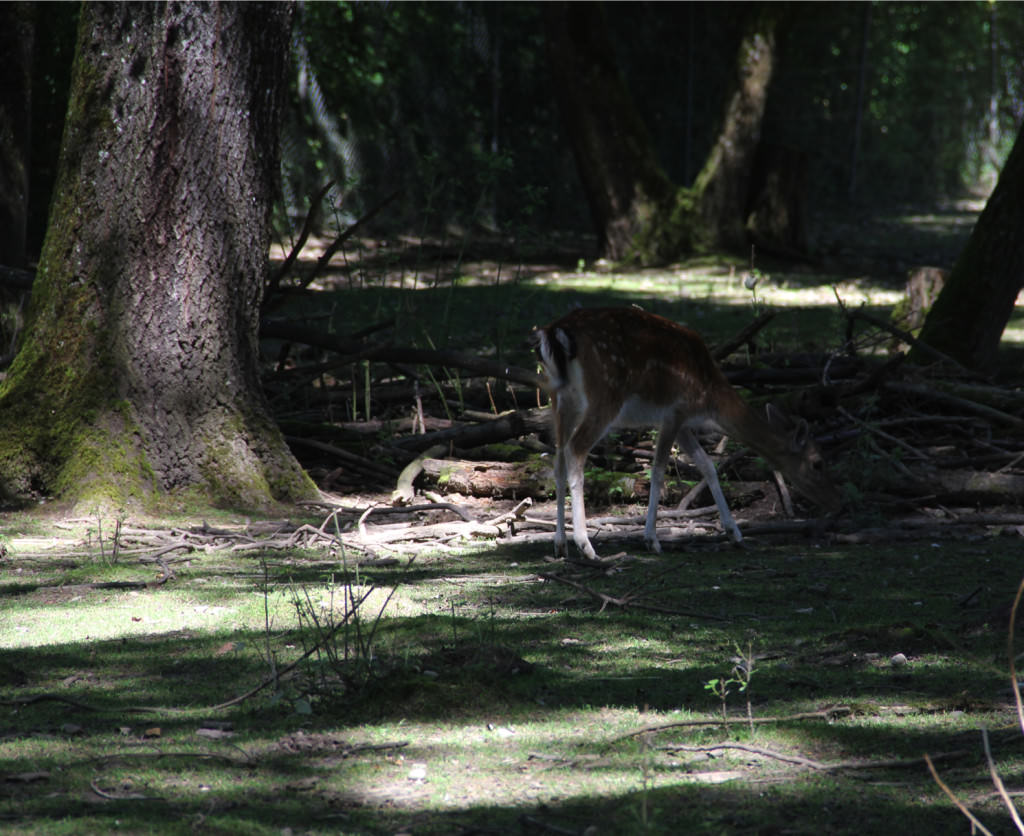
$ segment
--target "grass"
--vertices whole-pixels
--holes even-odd
[[[990,795],[977,727],[990,727],[1000,770],[1011,789],[1023,778],[1024,743],[1014,725],[1005,660],[1005,618],[1019,574],[1019,552],[1000,537],[971,542],[911,543],[896,549],[762,541],[743,551],[705,547],[630,558],[612,575],[555,567],[588,587],[618,595],[656,578],[641,602],[679,612],[604,609],[570,587],[538,577],[552,571],[545,546],[501,546],[419,556],[411,565],[367,570],[360,583],[395,592],[372,643],[373,675],[358,688],[344,688],[310,660],[273,687],[227,709],[212,708],[256,686],[268,675],[267,640],[280,668],[300,655],[305,643],[292,596],[299,583],[321,605],[340,600],[340,566],[325,566],[323,553],[196,557],[172,583],[135,593],[20,591],[84,571],[6,560],[0,610],[0,776],[0,821],[8,833],[176,832],[257,833],[539,832],[544,826],[609,833],[884,833],[896,826],[910,834],[965,833],[966,823],[929,778],[919,756],[958,753],[938,767],[993,829],[1009,823]],[[730,726],[722,727],[720,701],[705,684],[732,675],[739,645],[757,656],[748,696],[755,721],[847,705],[849,713],[746,727],[746,693],[727,696]],[[905,759],[908,764],[883,768],[813,769],[757,752],[824,762]],[[92,580],[146,575],[150,567],[90,564]],[[636,737],[623,737],[646,727],[692,722]],[[271,628],[264,630],[263,583],[267,583]],[[753,749],[698,749],[737,743]],[[226,724],[230,737],[206,736]],[[26,703],[33,694],[59,698]]]

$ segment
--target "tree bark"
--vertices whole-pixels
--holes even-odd
[[[736,69],[736,82],[727,103],[719,136],[693,187],[699,208],[701,242],[705,248],[742,249],[747,243],[745,224],[750,186],[769,86],[774,66],[775,34],[779,13],[771,4],[758,4],[749,10],[743,37],[738,50]]]
[[[33,292],[25,339],[0,391],[0,476],[8,495],[54,495],[76,503],[131,505],[174,493],[241,509],[312,496],[316,488],[299,467],[269,415],[257,373],[257,326],[269,241],[269,212],[279,170],[278,136],[292,8],[289,4],[153,4],[91,3],[82,9],[70,101],[51,216]]]
[[[999,178],[998,182],[942,290],[925,320],[919,339],[969,367],[985,371],[996,359],[1001,337],[1024,283],[1024,237],[1020,234],[1024,219],[1024,127],[1022,127]],[[931,359],[916,347],[911,353],[911,359],[926,362]]]

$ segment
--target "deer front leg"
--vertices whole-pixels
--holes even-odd
[[[614,416],[614,412],[609,415],[606,410],[593,409],[588,411],[567,442],[560,449],[563,455],[564,469],[572,505],[573,539],[582,554],[591,561],[598,559],[587,533],[586,517],[584,497],[584,471],[587,455],[600,438],[605,434]]]
[[[584,499],[584,466],[586,455],[581,456],[572,456],[566,465],[568,486],[572,504],[573,539],[580,552],[587,558],[594,561],[598,559],[595,551],[588,537]]]
[[[585,455],[581,457],[571,454],[566,445],[561,445],[556,451],[554,471],[556,487],[556,528],[554,542],[554,551],[556,559],[563,559],[568,556],[565,523],[565,504],[567,489],[572,503],[573,539],[582,554],[592,560],[597,560],[596,553],[587,536],[583,484]]]
[[[714,465],[690,429],[684,427],[678,435],[678,441],[686,454],[697,467],[706,481],[718,508],[722,525],[734,542],[738,544],[743,540],[742,535],[730,512],[720,485]]]

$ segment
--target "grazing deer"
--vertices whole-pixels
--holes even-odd
[[[644,534],[648,549],[661,552],[656,530],[656,513],[669,454],[676,441],[700,470],[715,500],[723,526],[737,544],[743,537],[729,510],[712,463],[692,431],[708,423],[755,450],[789,478],[802,493],[829,510],[837,510],[841,499],[825,473],[823,460],[811,437],[805,420],[794,423],[769,406],[766,419],[750,408],[725,379],[698,333],[659,316],[629,307],[576,310],[533,334],[533,342],[548,379],[557,449],[554,467],[557,505],[555,556],[566,557],[565,500],[567,483],[572,500],[573,539],[581,552],[589,559],[597,559],[587,534],[583,487],[585,459],[591,449],[612,427],[659,427],[650,481],[650,494]]]

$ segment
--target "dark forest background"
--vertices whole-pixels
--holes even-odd
[[[369,226],[379,234],[475,229],[542,238],[555,232],[588,233],[591,224],[570,148],[562,136],[546,55],[540,5],[529,3],[403,3],[324,2],[301,5],[294,35],[291,105],[284,140],[282,227],[296,225],[308,210],[310,197],[330,178],[337,182],[329,198],[338,224],[350,224],[397,189],[399,195]],[[778,31],[778,61],[770,88],[761,142],[785,148],[803,165],[812,247],[824,216],[988,196],[1024,117],[1024,4],[926,3],[798,3]],[[739,4],[608,3],[606,10],[617,63],[671,181],[691,184],[715,137],[741,34]],[[30,259],[41,247],[58,154],[79,6],[48,3],[36,20],[32,100],[31,191],[28,245]]]

